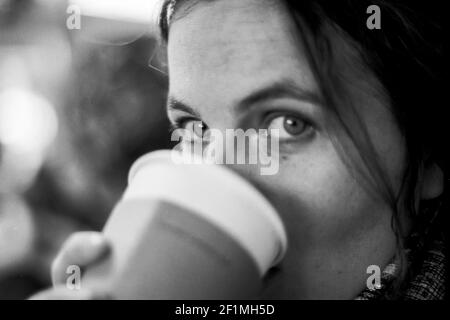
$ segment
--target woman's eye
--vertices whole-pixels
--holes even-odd
[[[290,139],[298,137],[302,135],[308,131],[311,127],[307,122],[297,116],[283,115],[284,116],[279,116],[272,119],[269,124],[267,128],[269,132],[273,129],[277,129],[279,133],[279,139]]]
[[[207,130],[207,126],[202,121],[196,120],[186,120],[181,127],[189,132],[192,139],[204,139]]]

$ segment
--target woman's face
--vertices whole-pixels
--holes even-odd
[[[383,201],[367,192],[343,162],[330,138],[327,108],[320,103],[320,94],[300,41],[294,35],[298,33],[286,9],[278,1],[258,0],[229,0],[225,1],[201,1],[185,12],[180,8],[180,15],[171,25],[168,47],[170,86],[169,100],[181,102],[168,108],[171,121],[180,122],[187,128],[192,127],[191,119],[202,120],[208,127],[224,131],[228,129],[279,129],[280,145],[278,153],[279,169],[275,175],[261,175],[258,166],[232,165],[231,168],[256,184],[277,208],[288,232],[289,248],[285,259],[277,269],[270,272],[261,298],[284,298],[291,299],[314,298],[353,298],[366,287],[367,269],[370,265],[377,265],[382,269],[394,255],[396,246],[395,236],[391,228],[391,210]],[[404,149],[400,133],[387,106],[377,100],[370,90],[359,91],[355,88],[354,100],[379,157],[394,186],[398,186],[403,171]],[[354,78],[356,83],[365,83],[366,90],[370,85],[365,80]],[[349,55],[342,49],[343,54],[351,63],[355,56]]]

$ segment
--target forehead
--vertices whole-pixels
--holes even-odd
[[[174,19],[169,34],[168,52],[171,94],[197,105],[202,101],[215,100],[226,93],[227,100],[237,99],[249,91],[282,79],[289,78],[308,90],[316,89],[297,31],[290,16],[280,1],[258,0],[217,0],[215,1],[201,1]]]

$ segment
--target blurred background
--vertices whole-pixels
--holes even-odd
[[[168,147],[169,131],[164,106],[167,87],[167,77],[164,72],[163,52],[158,44],[152,24],[152,7],[157,0],[91,0],[87,1],[49,0],[0,0],[0,299],[25,299],[37,291],[50,285],[50,264],[64,240],[73,232],[84,230],[101,230],[112,208],[125,188],[128,169],[138,157],[150,151]]]

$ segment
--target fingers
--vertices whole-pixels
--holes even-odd
[[[52,264],[52,281],[54,285],[65,283],[68,276],[66,272],[68,267],[72,265],[76,265],[82,269],[97,262],[102,258],[105,258],[110,249],[110,247],[108,243],[101,233],[95,232],[78,232],[69,237],[69,238],[64,244],[62,248]]]
[[[111,298],[107,294],[99,292],[95,292],[90,290],[85,289],[81,290],[71,290],[63,286],[59,286],[54,288],[53,288],[42,291],[30,297],[28,300],[106,300]]]

